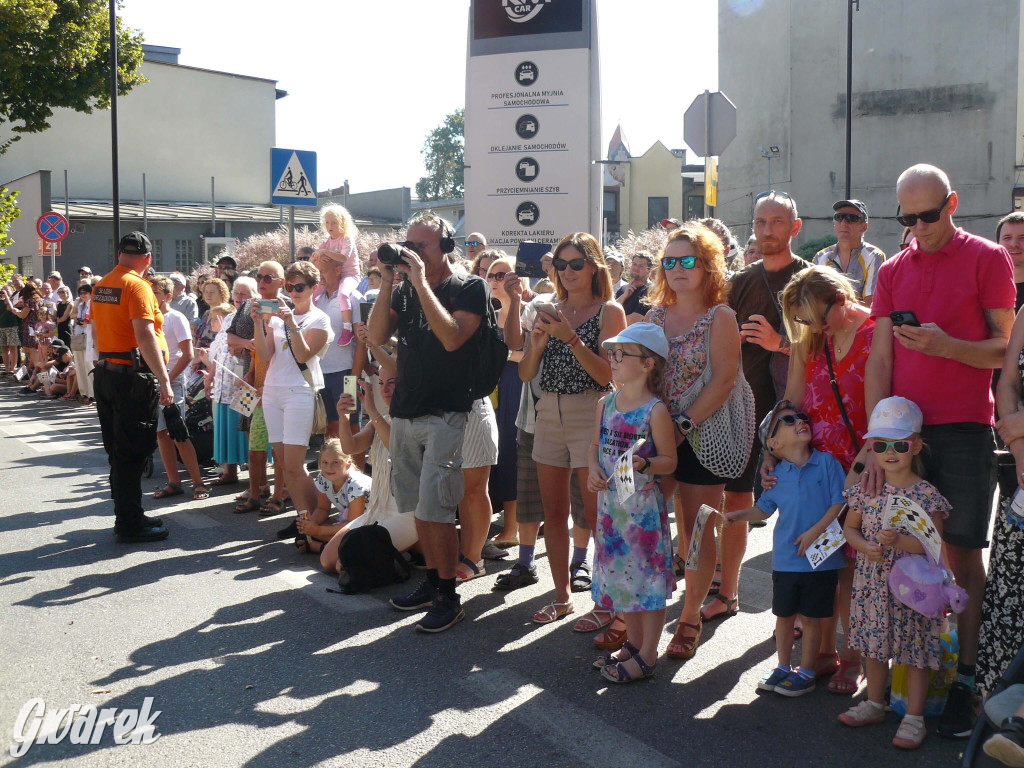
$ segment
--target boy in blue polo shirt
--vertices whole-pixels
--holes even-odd
[[[847,562],[840,547],[814,570],[805,555],[806,550],[839,514],[844,504],[843,491],[845,475],[839,462],[831,455],[812,449],[810,418],[787,399],[778,402],[758,428],[762,445],[779,460],[776,470],[777,482],[773,488],[765,490],[752,508],[726,513],[729,522],[763,520],[779,510],[779,516],[774,529],[772,564],[773,612],[777,616],[776,631],[778,666],[759,681],[758,688],[793,698],[811,692],[815,688],[814,670],[821,637],[821,620],[832,616],[839,571]],[[801,667],[791,667],[796,615],[801,615],[803,630]]]

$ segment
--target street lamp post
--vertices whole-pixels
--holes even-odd
[[[766,159],[768,163],[768,180],[767,187],[770,192],[771,188],[771,162],[773,158],[778,158],[780,154],[780,147],[773,145],[769,146],[759,146],[758,149],[760,152],[762,157]]]

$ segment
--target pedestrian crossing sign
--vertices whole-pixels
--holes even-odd
[[[271,148],[271,204],[287,205],[317,206],[316,173],[316,152],[279,148]]]

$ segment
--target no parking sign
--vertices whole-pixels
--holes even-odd
[[[57,243],[66,238],[70,230],[68,219],[61,214],[55,211],[51,211],[40,216],[36,225],[37,232],[40,238],[49,243]]]

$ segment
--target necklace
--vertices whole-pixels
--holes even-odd
[[[856,332],[855,322],[850,322],[849,328],[843,329],[842,337],[838,334],[833,334],[833,344],[837,356],[843,355],[844,350],[849,351],[849,346],[852,342]]]

